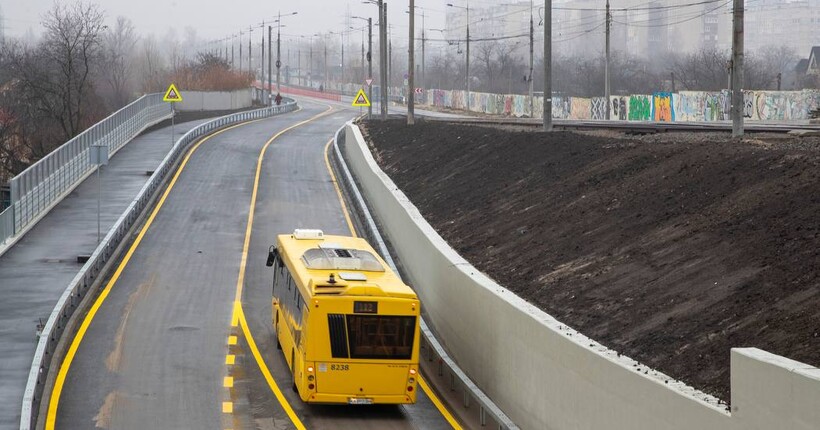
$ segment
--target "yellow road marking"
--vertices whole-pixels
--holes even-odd
[[[345,219],[353,237],[356,237],[356,232],[353,224],[348,210],[345,202],[343,198],[341,190],[338,184],[337,179],[330,165],[328,154],[329,147],[333,142],[332,138],[325,147],[324,152],[324,158],[327,169],[330,175],[339,200],[340,201]]]
[[[453,416],[446,408],[438,397],[435,393],[427,383],[425,379],[420,375],[419,376],[418,381],[423,390],[427,395],[439,411],[452,427],[456,430],[461,430],[463,429],[456,419]]]
[[[64,358],[57,375],[50,399],[45,426],[45,430],[53,430],[56,424],[56,417],[60,398],[67,374],[80,345],[90,325],[99,309],[108,296],[111,290],[116,283],[159,212],[188,162],[195,151],[204,143],[210,139],[229,130],[263,120],[259,119],[238,124],[220,130],[203,138],[188,151],[172,179],[131,246],[106,286],[101,292],[84,318]]]
[[[276,383],[256,345],[245,318],[244,312],[240,306],[239,311],[239,317],[240,325],[253,355],[264,377],[275,396],[291,420],[295,427],[299,430],[305,430],[306,428],[293,409]]]
[[[231,354],[227,354],[229,355],[226,355],[225,364],[228,365],[234,365],[235,363],[235,355]]]
[[[222,402],[222,412],[225,413],[232,413],[233,411],[233,403],[231,402]]]
[[[234,381],[233,377],[231,377],[227,376],[229,377],[224,377],[223,382],[223,387],[228,388],[232,388],[234,385]]]
[[[429,386],[423,378],[419,375],[418,381],[423,390],[433,403],[442,415],[455,430],[462,430],[461,426],[451,413],[446,408],[433,390]],[[326,166],[333,180],[334,185],[343,210],[352,236],[356,237],[356,232],[351,222],[347,207],[337,183],[336,178],[331,168],[328,158],[328,152],[330,145],[333,141],[332,140],[325,146],[324,155]]]
[[[228,337],[228,345],[236,345],[238,340],[237,337],[237,336],[232,335]]]
[[[328,105],[327,110],[306,120],[295,124],[278,132],[267,141],[262,148],[258,157],[256,170],[252,192],[247,224],[237,280],[235,297],[231,322],[232,327],[241,326],[245,338],[261,371],[277,399],[297,429],[305,429],[303,424],[275,382],[257,347],[244,315],[244,311],[242,307],[242,296],[246,269],[254,218],[255,209],[258,193],[263,161],[267,150],[272,143],[286,132],[318,119],[332,112],[334,107]]]
[[[235,302],[238,302],[238,307],[234,305],[234,314],[241,306],[241,300],[246,268],[248,252],[250,244],[251,235],[254,219],[254,215],[257,198],[263,160],[268,147],[278,138],[285,133],[291,130],[313,121],[332,112],[333,108],[329,105],[327,110],[324,112],[282,130],[270,138],[265,144],[261,150],[258,159],[251,199],[245,237],[236,288]],[[234,315],[231,323],[237,319]]]

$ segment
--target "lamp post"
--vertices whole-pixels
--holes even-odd
[[[276,77],[277,94],[281,93],[280,92],[280,79],[281,57],[281,25],[282,15],[279,11],[277,20],[275,21],[277,24],[277,44]],[[287,16],[293,16],[298,14],[298,12],[294,12],[284,15]]]
[[[366,20],[368,24],[368,52],[367,50],[368,74],[367,79],[369,79],[368,92],[368,97],[371,102],[368,108],[368,119],[372,119],[372,18],[367,18]],[[365,18],[354,16],[354,18],[365,20]]]
[[[379,20],[379,37],[380,59],[380,111],[382,120],[386,120],[388,111],[387,88],[388,84],[387,80],[387,28],[386,3],[382,0],[367,0],[362,3],[375,4],[378,6]]]
[[[467,2],[465,7],[455,5],[451,3],[448,3],[447,6],[466,10],[466,55],[466,101],[467,111],[470,112],[470,32],[469,9],[469,2]]]
[[[426,67],[425,62],[426,54],[425,56],[426,40],[426,29],[425,22],[426,14],[423,7],[419,6],[414,6],[415,9],[419,9],[422,11],[421,15],[422,19],[421,48],[421,75],[419,81],[419,87],[424,88],[426,84]],[[410,13],[407,10],[406,13]]]

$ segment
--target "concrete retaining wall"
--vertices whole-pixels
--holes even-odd
[[[718,400],[610,350],[574,331],[491,280],[458,255],[423,218],[416,208],[375,163],[357,126],[347,125],[344,155],[407,273],[411,284],[422,299],[424,311],[443,345],[466,373],[516,424],[525,429],[647,429],[819,429],[820,370],[754,349],[736,349],[732,351],[732,375],[733,415]]]
[[[183,101],[176,105],[177,111],[206,111],[231,110],[247,108],[252,106],[253,96],[253,89],[249,88],[230,92],[222,92],[180,91]]]

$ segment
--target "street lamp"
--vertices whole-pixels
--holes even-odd
[[[280,79],[281,57],[281,51],[280,47],[281,35],[281,23],[282,15],[280,11],[278,14],[278,19],[274,21],[277,25],[277,45],[276,76],[277,94],[281,93],[280,92]],[[298,14],[298,12],[294,12],[284,15],[287,16],[293,16]],[[270,34],[270,28],[269,31]]]
[[[372,119],[372,18],[366,18],[355,16],[353,18],[364,20],[366,20],[368,24],[368,50],[367,54],[368,70],[368,75],[366,81],[368,88],[368,97],[371,102],[368,107],[368,119]]]
[[[422,53],[421,64],[421,77],[419,87],[424,88],[426,83],[426,74],[425,57],[426,59],[425,50],[426,43],[425,24],[425,19],[426,15],[423,7],[419,6],[414,6],[414,8],[419,9],[423,12],[421,13],[422,19],[422,35],[421,39],[422,43],[421,48]],[[409,14],[409,10],[404,12]]]
[[[447,6],[466,10],[466,18],[467,23],[466,28],[466,101],[467,111],[470,112],[470,31],[469,8],[469,2],[466,2],[466,7],[458,6],[448,2]]]
[[[378,6],[379,20],[379,36],[380,58],[380,103],[381,119],[386,121],[388,112],[387,77],[387,25],[387,12],[386,14],[387,4],[382,0],[367,0],[362,2],[366,4],[374,4]]]

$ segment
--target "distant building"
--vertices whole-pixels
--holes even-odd
[[[747,52],[752,52],[766,46],[789,46],[799,53],[811,51],[812,46],[820,42],[820,0],[757,0],[747,2],[745,17],[745,36],[744,47]]]
[[[0,44],[4,43],[5,41],[5,33],[4,16],[1,4],[0,6]]]

